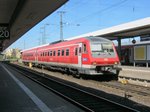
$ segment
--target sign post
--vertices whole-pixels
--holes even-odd
[[[10,33],[9,24],[0,24],[0,40],[9,39],[10,37]]]

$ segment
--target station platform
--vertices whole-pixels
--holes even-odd
[[[123,69],[119,72],[119,78],[120,76],[119,80],[121,80],[125,78],[128,79],[128,82],[134,84],[139,85],[146,86],[150,87],[150,68],[148,67],[141,67],[127,66],[118,66]]]
[[[50,91],[39,85],[25,77],[21,75],[17,72],[8,66],[2,63],[0,63],[0,105],[0,112],[80,112],[78,111],[83,112],[79,108],[73,105],[60,97],[56,95]]]

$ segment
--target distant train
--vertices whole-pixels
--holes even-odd
[[[29,64],[29,63],[35,66],[43,66],[47,67],[51,69],[55,69],[71,73],[72,74],[78,76],[85,74],[90,75],[95,75],[112,74],[116,74],[119,69],[117,65],[119,64],[119,60],[114,44],[109,40],[104,38],[98,37],[94,37],[90,36],[92,37],[85,37],[66,41],[62,41],[50,43],[49,45],[41,46],[22,51],[22,62],[25,64]]]
[[[144,66],[148,66],[150,63],[150,41],[142,41],[144,42],[140,42],[135,44],[125,45],[123,45],[121,49],[121,58],[120,60],[122,64],[127,65],[133,65]]]

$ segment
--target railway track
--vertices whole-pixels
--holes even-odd
[[[87,112],[87,111],[92,112],[99,112],[103,111],[110,112],[139,112],[139,111],[126,106],[120,104],[109,100],[96,95],[82,90],[78,88],[76,88],[70,85],[64,84],[66,83],[59,82],[56,80],[48,78],[50,77],[45,77],[45,76],[38,73],[34,71],[15,65],[12,66],[16,69],[14,70],[16,70],[25,76],[38,83],[50,90],[64,98],[69,101],[78,106]]]
[[[150,88],[147,88],[142,86],[129,84],[125,85],[127,84],[122,84],[116,81],[117,82],[114,81],[112,82],[101,82],[102,85],[117,89],[123,90],[128,93],[128,92],[133,93],[144,96],[150,96]]]

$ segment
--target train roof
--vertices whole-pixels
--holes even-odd
[[[105,38],[101,37],[89,36],[91,37],[85,37],[89,40],[92,41],[96,42],[94,41],[107,42],[112,42],[112,41]]]
[[[50,44],[45,44],[43,45],[42,45],[34,47],[27,49],[20,51],[22,52],[34,49],[41,47],[44,47],[49,45]]]
[[[82,40],[87,39],[90,41],[97,42],[97,41],[104,42],[112,42],[112,41],[105,38],[99,37],[90,36],[88,37],[84,37],[76,39],[68,40],[62,40],[64,41],[59,40],[51,43],[39,46],[38,46],[24,50],[20,51],[23,52],[31,50],[35,50],[34,49],[46,47],[50,45],[56,45],[60,43],[67,42],[80,41],[78,40],[82,41],[80,40],[84,41]]]

